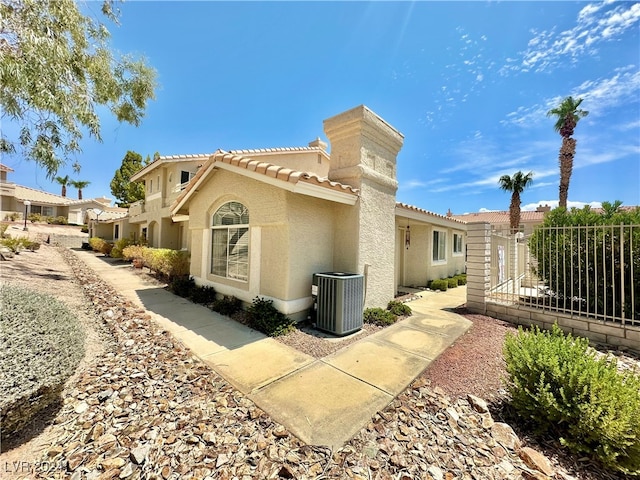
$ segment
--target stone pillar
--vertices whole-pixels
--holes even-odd
[[[491,262],[491,227],[489,223],[483,222],[473,222],[467,224],[467,307],[471,312],[485,314],[486,312],[486,303],[490,288]]]
[[[357,205],[343,208],[338,212],[334,250],[334,269],[366,274],[366,289],[365,308],[376,306],[384,307],[395,294],[395,215],[396,193],[398,185],[396,177],[396,157],[403,143],[403,135],[366,107],[362,105],[324,121],[324,131],[331,144],[331,158],[328,176],[330,180],[349,185],[360,190]]]

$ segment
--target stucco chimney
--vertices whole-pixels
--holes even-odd
[[[331,144],[329,179],[358,188],[361,194],[355,206],[340,206],[341,211],[336,216],[334,255],[334,269],[367,274],[367,290],[364,307],[383,306],[395,295],[394,275],[395,271],[395,211],[397,186],[396,173],[397,155],[403,144],[403,135],[365,106],[361,105],[324,121],[324,131]]]
[[[536,209],[537,212],[545,212],[545,213],[550,211],[551,209],[551,207],[547,204],[543,205],[545,206],[538,206]]]

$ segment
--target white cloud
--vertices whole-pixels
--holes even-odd
[[[540,206],[549,206],[553,209],[558,207],[559,201],[557,200],[542,200],[521,206],[521,211],[534,211]],[[575,201],[567,200],[567,208],[576,208],[581,209],[588,205],[592,208],[601,208],[601,202],[594,201],[588,202]]]
[[[499,73],[506,75],[513,71],[518,72],[536,71],[535,72],[549,71],[568,63],[575,63],[581,55],[592,55],[597,53],[597,44],[617,38],[640,21],[640,3],[614,2],[607,2],[598,4],[588,4],[578,13],[575,26],[567,30],[557,33],[554,29],[540,32],[532,31],[533,37],[529,40],[526,51],[521,52],[521,58],[517,60],[508,60]]]
[[[569,94],[575,98],[583,98],[582,108],[588,110],[591,117],[601,115],[607,110],[628,103],[637,102],[640,97],[640,72],[634,64],[618,69],[612,77],[586,81],[574,89]],[[547,119],[546,113],[560,104],[564,97],[556,96],[545,100],[540,104],[536,104],[528,107],[520,106],[514,111],[507,114],[505,119],[501,121],[502,125],[515,125],[527,127]]]

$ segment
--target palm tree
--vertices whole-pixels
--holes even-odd
[[[70,180],[69,184],[78,189],[78,199],[82,201],[82,189],[87,187],[91,182],[87,181],[83,181],[77,180],[78,181]]]
[[[61,193],[62,197],[66,197],[67,190],[67,186],[68,186],[70,181],[68,175],[63,176],[65,177],[55,177],[55,181],[61,185],[62,187],[62,191]]]
[[[512,192],[510,207],[510,225],[511,233],[515,233],[519,230],[521,212],[520,207],[521,203],[520,194],[533,182],[533,171],[525,175],[520,170],[511,177],[507,175],[500,176],[499,183],[501,190]]]
[[[575,99],[570,96],[563,100],[559,106],[547,112],[547,116],[556,117],[556,121],[554,128],[562,137],[562,144],[559,155],[560,178],[559,189],[559,207],[567,208],[567,201],[570,178],[572,173],[573,163],[576,147],[576,140],[572,137],[575,128],[579,120],[588,115],[588,111],[582,110],[578,108],[584,99]]]

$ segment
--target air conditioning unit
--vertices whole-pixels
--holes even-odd
[[[316,328],[338,335],[345,335],[360,330],[363,324],[364,282],[364,276],[360,274],[336,272],[314,274],[313,281],[312,293],[316,298]]]

